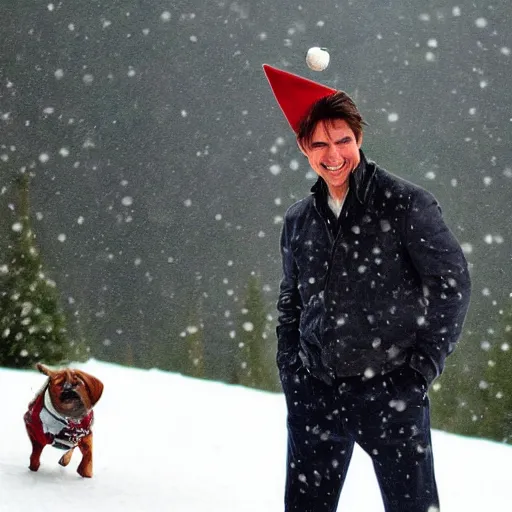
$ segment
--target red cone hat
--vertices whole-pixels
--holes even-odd
[[[322,98],[337,92],[336,90],[297,75],[263,64],[263,69],[278,103],[293,131],[298,133],[301,122],[315,103]]]

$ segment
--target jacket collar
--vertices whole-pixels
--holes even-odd
[[[360,150],[360,161],[356,169],[351,174],[349,178],[349,194],[352,190],[360,204],[364,204],[367,200],[371,183],[376,167],[374,163],[367,160],[362,150]],[[327,199],[328,189],[326,182],[319,176],[316,182],[311,189],[313,195]]]

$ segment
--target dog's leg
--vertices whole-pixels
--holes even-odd
[[[82,459],[76,471],[83,477],[87,478],[91,478],[93,473],[92,451],[93,449],[93,437],[92,433],[91,433],[80,440],[78,446],[82,454]]]
[[[42,445],[34,439],[30,438],[32,446],[32,452],[30,458],[30,462],[29,469],[34,472],[39,470],[40,465],[40,459],[42,451],[43,451],[44,445]]]
[[[71,459],[74,449],[75,448],[73,448],[69,450],[60,458],[59,463],[61,466],[66,467],[69,463]]]

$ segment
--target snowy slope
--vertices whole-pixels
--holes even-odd
[[[28,403],[46,378],[37,372],[0,369],[0,382],[2,409],[0,428],[0,512],[79,512],[124,511],[243,512],[281,511],[286,445],[284,396],[214,382],[197,380],[172,373],[131,369],[92,360],[79,366],[103,380],[106,390],[96,409],[94,460],[95,478],[84,480],[75,473],[80,457],[78,451],[67,469],[56,464],[62,452],[48,446],[43,453],[41,468],[36,474],[27,470],[30,445],[24,429],[22,417]],[[436,431],[434,435],[436,467],[443,512],[509,511],[512,498],[512,447],[475,439],[468,439]],[[345,512],[382,512],[380,497],[369,459],[361,450],[356,450],[339,506]]]

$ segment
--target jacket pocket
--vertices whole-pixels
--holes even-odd
[[[387,382],[391,392],[398,398],[410,399],[416,396],[422,399],[425,398],[428,388],[425,378],[418,372],[409,366],[407,365],[390,372],[386,374]]]

